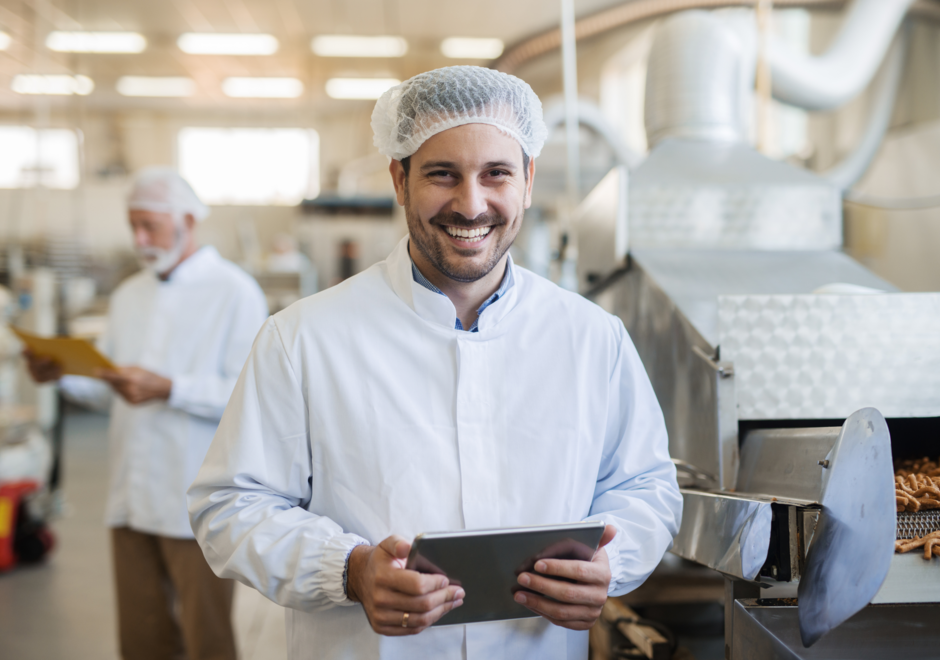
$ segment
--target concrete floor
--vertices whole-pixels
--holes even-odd
[[[22,660],[114,660],[118,658],[112,581],[107,531],[102,522],[107,485],[107,416],[84,412],[69,412],[66,421],[63,475],[64,497],[63,516],[52,524],[58,545],[46,563],[0,575],[0,658]],[[278,660],[286,658],[283,609],[267,600],[252,589],[237,584],[233,616],[241,660]]]

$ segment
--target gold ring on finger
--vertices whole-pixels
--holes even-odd
[[[403,628],[407,628],[408,626],[408,621],[410,613],[406,612],[404,612],[402,617],[401,626]]]

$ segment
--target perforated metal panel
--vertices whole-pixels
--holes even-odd
[[[744,420],[779,419],[843,419],[862,407],[875,407],[887,417],[930,417],[940,415],[940,293],[874,295],[752,295],[719,297],[719,342],[722,360],[734,363],[738,418]]]

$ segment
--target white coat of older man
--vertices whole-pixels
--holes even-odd
[[[191,660],[234,660],[236,656],[231,621],[233,582],[215,577],[193,537],[186,509],[185,492],[199,469],[257,332],[267,316],[265,298],[254,280],[211,247],[198,247],[194,228],[209,212],[186,181],[170,168],[145,169],[136,177],[128,201],[129,221],[137,254],[145,268],[122,283],[112,294],[106,332],[98,347],[120,368],[99,373],[100,379],[65,376],[54,362],[28,354],[31,374],[40,383],[58,379],[66,398],[91,408],[110,411],[110,483],[105,520],[110,529],[117,596],[120,654],[127,660],[164,660],[184,655]]]

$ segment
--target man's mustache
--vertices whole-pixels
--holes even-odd
[[[470,220],[460,214],[449,212],[443,212],[432,217],[429,221],[431,225],[443,225],[465,229],[474,229],[486,226],[498,226],[507,224],[506,218],[498,214],[493,213],[482,215]]]

